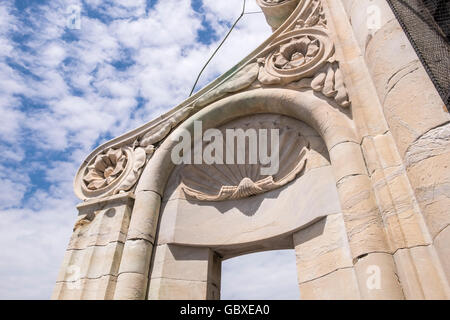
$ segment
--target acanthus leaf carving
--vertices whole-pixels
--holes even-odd
[[[346,108],[350,106],[350,102],[339,63],[335,59],[334,44],[330,38],[327,29],[327,22],[321,0],[300,0],[299,5],[301,9],[294,23],[273,40],[271,45],[263,51],[263,55],[250,62],[230,78],[202,96],[195,102],[196,106],[203,107],[226,96],[226,95],[244,90],[250,87],[285,85],[295,82],[294,88],[310,88],[316,92],[320,92],[327,98],[334,99],[340,107]],[[271,1],[259,0],[263,6],[276,7],[280,5],[285,1]]]
[[[113,193],[118,193],[122,191],[127,191],[131,189],[135,184],[139,178],[141,173],[141,169],[142,169],[146,162],[147,156],[146,151],[143,148],[139,147],[133,151],[134,155],[133,156],[134,160],[132,165],[132,169],[130,172],[120,184],[118,188]],[[147,155],[151,157],[153,153]]]
[[[326,28],[327,22],[326,18],[321,1],[319,0],[315,0],[311,1],[307,1],[304,8],[300,14],[300,18],[299,16],[293,29],[299,29],[312,27],[316,26]]]
[[[274,45],[269,53],[246,66],[227,81],[209,92],[197,101],[195,105],[201,107],[220,99],[228,94],[243,90],[258,82],[263,86],[285,85],[294,84],[293,89],[310,88],[316,92],[320,92],[326,97],[335,100],[339,106],[346,108],[350,106],[350,102],[342,73],[339,67],[339,63],[335,58],[334,44],[330,40],[326,31],[315,28],[291,31],[288,36],[282,39]]]
[[[97,190],[102,188],[108,185],[120,176],[124,170],[127,162],[127,157],[125,153],[120,149],[114,149],[110,148],[106,153],[103,153],[97,156],[91,165],[87,167],[87,172],[83,178],[86,185],[87,189],[92,190]]]
[[[180,110],[164,121],[137,137],[127,143],[124,143],[116,147],[110,147],[102,151],[92,158],[87,165],[81,167],[75,181],[75,192],[82,198],[97,198],[131,190],[136,184],[146,163],[150,160],[157,148],[156,144],[162,141],[169,133],[172,129],[189,116],[193,108],[189,107]]]

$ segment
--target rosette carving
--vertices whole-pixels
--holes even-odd
[[[256,58],[223,82],[202,96],[195,102],[196,106],[202,107],[227,95],[244,90],[251,87],[280,86],[296,89],[308,88],[321,93],[327,98],[333,99],[340,107],[349,107],[351,103],[346,88],[343,75],[335,56],[335,48],[327,29],[327,23],[322,4],[320,0],[301,0],[298,5],[300,9],[298,15],[287,28],[268,45]],[[263,9],[272,10],[287,2],[296,3],[292,1],[272,1],[258,0],[260,5]]]
[[[134,149],[127,146],[126,147],[110,148],[94,157],[84,169],[81,178],[80,188],[84,196],[89,198],[92,197],[115,194],[121,191],[127,191],[131,189],[138,179],[142,168],[146,162],[147,156],[145,150],[139,147]]]
[[[320,45],[319,41],[309,36],[304,36],[300,38],[294,38],[288,43],[281,46],[279,52],[272,56],[273,64],[275,68],[286,70],[298,68],[312,60],[316,56],[319,51]]]
[[[96,157],[93,164],[87,167],[87,174],[83,178],[86,187],[90,190],[97,190],[108,185],[116,179],[118,178],[125,168],[127,162],[127,158],[125,153],[120,149],[109,149],[105,154],[101,154]]]
[[[139,179],[145,165],[155,152],[159,143],[168,135],[170,131],[182,121],[190,114],[192,107],[188,107],[180,110],[165,120],[148,129],[144,132],[121,143],[101,149],[94,155],[89,157],[87,162],[79,170],[74,183],[75,194],[82,199],[95,198],[112,195],[124,191],[129,191],[133,189]]]

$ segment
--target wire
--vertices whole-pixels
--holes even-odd
[[[244,0],[243,5],[242,11],[240,15],[234,23],[222,41],[207,61],[199,73],[193,86],[189,95],[189,98],[193,93],[204,70],[227,39],[229,35],[230,35],[234,28],[243,16],[247,14],[262,13],[262,11],[258,12],[250,12],[246,13],[245,11],[246,5],[246,0]]]

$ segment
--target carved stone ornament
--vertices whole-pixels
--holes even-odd
[[[212,195],[202,192],[184,185],[182,188],[186,195],[201,201],[221,201],[238,199],[248,197],[270,191],[281,187],[294,180],[299,173],[304,169],[306,162],[306,157],[307,149],[305,146],[299,156],[300,160],[293,170],[291,171],[285,176],[279,180],[275,181],[273,176],[269,176],[263,179],[261,179],[255,182],[249,177],[241,177],[239,184],[232,186],[222,186],[218,194]],[[204,173],[208,175],[208,172]]]
[[[222,83],[202,96],[196,101],[195,105],[201,107],[213,102],[225,96],[251,87],[282,86],[297,89],[309,88],[322,94],[327,98],[333,99],[338,105],[345,108],[351,105],[345,85],[343,75],[335,56],[335,49],[334,44],[329,35],[326,24],[326,20],[321,1],[317,0],[301,0],[299,5],[303,7],[299,15],[291,26],[277,37],[262,51],[260,55]]]
[[[257,0],[271,24],[281,28],[260,48],[233,73],[225,75],[183,103],[176,112],[172,112],[159,121],[155,121],[109,142],[95,150],[82,165],[77,174],[74,184],[75,193],[83,200],[108,196],[124,191],[132,191],[135,186],[145,166],[159,145],[176,126],[190,115],[193,110],[197,111],[209,104],[228,95],[253,88],[278,87],[295,90],[310,89],[322,95],[324,99],[333,100],[341,107],[349,107],[350,103],[343,75],[336,57],[334,44],[330,37],[321,0]],[[279,186],[281,179],[243,177],[233,185],[226,185],[222,191],[218,190],[217,199],[239,197],[243,194],[263,192]]]
[[[263,3],[270,5],[273,4],[271,5],[276,5],[286,1],[288,0],[262,0]]]
[[[254,115],[250,118],[241,118],[219,130],[225,135],[226,130],[230,128],[237,129],[265,129],[268,133],[273,129],[279,130],[279,143],[278,170],[272,175],[266,174],[261,170],[262,166],[267,169],[268,165],[263,165],[249,161],[249,154],[250,146],[246,145],[246,159],[245,164],[239,164],[236,157],[232,163],[194,164],[186,164],[181,170],[181,189],[188,198],[204,201],[219,201],[239,199],[263,193],[282,187],[295,179],[305,168],[310,148],[309,142],[301,133],[296,121],[287,117],[275,119],[270,115]],[[222,154],[228,154],[228,152],[236,147],[224,142]],[[205,142],[203,148],[207,148],[210,142]],[[272,150],[269,141],[266,150]]]
[[[88,166],[86,174],[83,179],[88,190],[97,190],[108,185],[120,176],[120,175],[124,170],[127,162],[127,158],[126,153],[121,150],[123,149],[109,149],[105,154],[101,154],[96,157],[92,165]]]
[[[299,0],[257,0],[258,5],[259,5],[264,13],[267,23],[272,27],[272,31],[278,29],[282,24],[291,14],[298,4]]]
[[[143,133],[138,136],[116,145],[105,149],[94,156],[88,161],[87,165],[83,165],[79,170],[74,182],[74,188],[77,195],[82,199],[95,198],[107,196],[119,193],[119,192],[132,190],[139,178],[146,163],[150,159],[157,148],[157,144],[161,142],[168,134],[169,132],[189,115],[192,110],[191,106],[180,110],[165,120],[148,129]]]

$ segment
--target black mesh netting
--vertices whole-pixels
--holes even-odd
[[[387,0],[421,60],[430,77],[450,112],[450,0]]]

